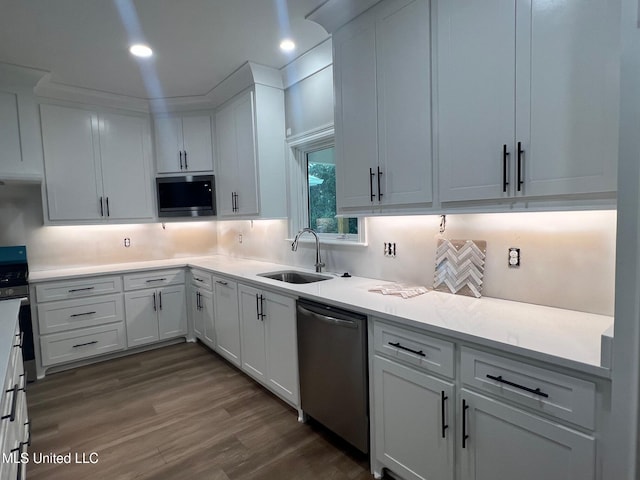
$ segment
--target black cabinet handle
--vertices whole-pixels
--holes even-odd
[[[179,155],[180,169],[183,170],[182,155],[182,151],[179,151]]]
[[[196,292],[196,309],[199,310],[200,310],[200,291]]]
[[[157,311],[156,298],[156,294],[154,291],[153,296],[153,307],[154,311]]]
[[[445,413],[446,401],[449,397],[445,395],[445,391],[441,391],[441,413],[442,411],[441,420],[441,432],[442,438],[446,438],[445,432],[448,427],[449,427],[447,423],[446,422],[446,415]]]
[[[162,297],[161,292],[158,292],[159,304],[159,310],[162,310]]]
[[[528,392],[545,398],[549,398],[549,395],[543,392],[538,388],[534,389],[514,383],[506,380],[501,376],[495,376],[487,374],[486,377],[492,380],[523,390]]]
[[[375,198],[375,194],[373,192],[373,177],[376,175],[374,174],[372,168],[370,168],[370,178],[369,176],[370,184],[370,200],[372,203]]]
[[[522,189],[523,182],[522,177],[522,155],[524,154],[524,150],[522,148],[522,143],[518,141],[517,146],[517,190],[519,193]]]
[[[111,216],[110,215],[109,200],[109,199],[110,198],[106,197],[106,209],[107,217]]]
[[[188,170],[187,152],[185,149],[184,154],[184,160],[185,170]]]
[[[17,396],[20,391],[16,383],[13,388],[6,391],[7,393],[12,391],[12,401],[10,413],[1,417],[0,417],[1,420],[8,419],[12,422],[15,421],[16,412],[17,404]]]
[[[260,295],[260,317],[263,322],[265,320],[263,319],[267,316],[264,313],[264,296],[262,295]]]
[[[381,172],[379,165],[377,168],[377,176],[378,196],[378,201],[380,202],[383,195],[381,192],[381,177],[383,174],[382,170]]]
[[[146,283],[150,283],[155,282],[164,281],[168,280],[165,278],[158,278],[154,279],[146,280]]]
[[[84,287],[86,288],[82,288],[72,289],[68,290],[69,293],[71,293],[83,291],[93,290],[95,287]]]
[[[104,216],[103,198],[104,197],[100,197],[99,199],[100,207],[100,211],[101,217]]]
[[[19,338],[19,342],[18,343],[13,345],[14,348],[22,348],[23,346],[24,334],[25,333],[21,331],[21,332],[15,335],[15,336]]]
[[[200,278],[196,277],[192,278],[196,281],[203,283],[204,283],[204,280]]]
[[[31,425],[31,421],[27,421],[24,425],[28,427],[28,437],[26,442],[23,442],[24,445],[26,443],[27,446],[31,446],[32,440]]]
[[[257,320],[261,320],[260,309],[260,299],[258,294],[256,294],[256,306]]]
[[[76,348],[85,346],[97,344],[99,342],[97,341],[93,341],[89,342],[80,344],[73,345],[72,349],[73,348]]]
[[[216,283],[221,285],[226,286],[228,285],[228,282],[219,280],[216,280]]]
[[[503,143],[503,193],[506,193],[509,183],[507,179],[507,166],[508,158],[510,154],[507,150],[507,145]]]
[[[403,350],[410,352],[423,357],[426,357],[426,354],[421,350],[419,351],[411,349],[400,344],[400,342],[392,343],[394,342],[388,342],[389,345],[397,348]]]
[[[90,315],[98,313],[95,311],[89,311],[91,312],[86,312],[74,314],[70,315],[70,319],[71,318],[77,317]]]
[[[469,437],[467,433],[467,425],[466,421],[467,413],[466,413],[469,408],[469,406],[463,398],[462,403],[462,449],[466,448],[466,442]]]

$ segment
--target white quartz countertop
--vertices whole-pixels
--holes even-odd
[[[30,283],[104,274],[122,274],[133,271],[189,266],[203,269],[277,292],[306,298],[358,311],[384,319],[402,323],[438,334],[554,364],[605,378],[610,378],[610,369],[601,366],[601,335],[613,325],[613,317],[486,297],[479,299],[432,291],[409,299],[369,292],[370,288],[387,282],[383,280],[358,277],[342,278],[337,274],[323,273],[335,277],[330,280],[307,284],[290,284],[258,276],[259,273],[286,270],[311,271],[284,265],[224,256],[211,256],[88,267],[30,272]]]
[[[21,304],[21,299],[8,300],[0,301],[0,382],[4,382],[7,374],[7,370],[12,350],[16,340],[14,336]]]

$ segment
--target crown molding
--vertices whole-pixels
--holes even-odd
[[[23,89],[28,88],[32,89],[49,72],[43,70],[27,67],[5,63],[0,63],[0,83],[3,87]]]
[[[312,21],[321,25],[328,33],[333,33],[339,28],[351,20],[364,12],[379,2],[381,0],[328,0],[308,14],[305,19]]]
[[[280,70],[282,75],[283,86],[285,89],[307,78],[333,64],[332,51],[332,39],[330,37],[297,58]]]

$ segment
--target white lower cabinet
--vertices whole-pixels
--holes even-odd
[[[126,292],[125,297],[125,303],[127,334],[127,347],[133,347],[176,337],[187,334],[186,321],[186,313],[185,290],[184,284],[154,289]]]
[[[455,427],[454,423],[455,405],[455,394],[454,385],[450,382],[441,380],[395,362],[376,355],[373,362],[373,373],[375,412],[375,430],[376,460],[396,474],[407,480],[452,480],[454,476]],[[512,477],[495,477],[494,480]]]
[[[218,353],[237,366],[241,366],[241,354],[240,327],[237,288],[237,283],[223,278],[214,278],[214,298],[213,305],[214,309],[215,343],[215,348]]]
[[[462,388],[461,395],[462,403],[460,412],[462,425],[460,443],[461,480],[489,480],[506,479],[529,480],[595,480],[595,438],[481,395]]]
[[[195,337],[200,340],[211,349],[216,349],[215,336],[214,309],[213,280],[211,274],[201,270],[195,269],[190,270],[191,285],[190,316]]]
[[[241,331],[242,369],[286,401],[297,406],[299,402],[297,340],[295,299],[244,285],[238,285],[238,291]]]

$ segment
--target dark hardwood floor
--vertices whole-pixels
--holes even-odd
[[[320,427],[297,422],[297,412],[200,344],[181,344],[52,375],[29,386],[27,394],[33,441],[29,450],[31,459],[38,459],[40,454],[70,454],[88,459],[92,451],[97,453],[98,462],[94,464],[27,464],[28,480],[121,479],[205,479],[225,480],[258,479],[343,479],[360,480],[373,478],[368,471],[368,460]]]

